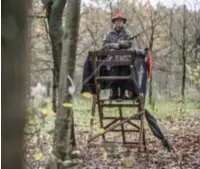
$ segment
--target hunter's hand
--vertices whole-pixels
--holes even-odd
[[[121,48],[125,48],[129,46],[129,42],[127,41],[121,40],[120,42],[119,40],[119,45]]]
[[[119,49],[119,43],[107,43],[105,46],[106,48],[111,49]]]

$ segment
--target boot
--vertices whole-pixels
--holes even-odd
[[[131,99],[133,100],[137,100],[138,96],[138,94],[134,93],[133,92]]]
[[[112,86],[112,94],[109,98],[110,100],[114,100],[119,98],[118,93],[118,87],[116,86]]]
[[[128,99],[127,98],[125,94],[125,89],[121,87],[120,88],[120,99],[124,100]]]

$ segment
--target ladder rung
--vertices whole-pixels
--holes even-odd
[[[135,101],[133,99],[129,98],[127,99],[111,99],[113,100],[109,99],[100,99],[99,102],[109,101],[114,102],[121,102],[124,101],[122,102],[126,101],[130,101],[128,102],[133,101]]]
[[[95,79],[97,80],[129,80],[130,78],[130,76],[100,76]]]
[[[141,132],[138,130],[132,130],[134,129],[130,130],[126,129],[128,130],[123,130],[123,131],[120,129],[114,129],[109,132]]]
[[[104,120],[113,120],[117,119],[122,120],[126,119],[126,117],[103,117]],[[136,118],[132,118],[135,120],[140,120],[140,118],[138,117]]]
[[[110,144],[110,143],[113,144],[117,144],[130,145],[136,145],[140,143],[138,142],[123,142],[125,143],[121,142],[109,141],[104,142]]]
[[[101,50],[93,51],[89,51],[89,56],[98,57],[98,56],[102,56],[113,55],[111,56],[119,55],[123,57],[123,55],[133,55],[135,57],[140,57],[144,58],[146,55],[144,50],[129,50],[123,49],[125,50]]]
[[[99,60],[98,59],[97,64],[103,66],[103,65],[110,66],[127,66],[131,65],[131,61],[126,60],[126,61],[111,60]]]
[[[106,107],[138,107],[138,104],[102,104],[99,106]]]
[[[89,51],[89,56],[102,56],[113,55],[111,56],[119,55],[123,57],[122,55],[134,55],[132,54],[136,55],[136,50],[100,50],[98,51]]]
[[[125,147],[134,148],[139,146],[139,142],[124,142],[126,143],[120,142],[115,142],[107,141],[104,143],[111,144],[116,144],[123,145]],[[97,144],[93,143],[94,144],[90,143],[90,140],[88,146],[89,147],[105,147],[105,145],[104,144],[100,144],[96,143]]]

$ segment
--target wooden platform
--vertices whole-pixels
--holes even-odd
[[[144,53],[137,51],[123,50],[125,51],[90,51],[88,56],[92,57],[95,73],[94,77],[95,81],[96,90],[96,94],[93,98],[93,102],[91,116],[93,117],[95,116],[96,108],[98,113],[101,132],[93,134],[94,122],[94,118],[90,118],[90,131],[88,141],[88,147],[95,146],[104,146],[108,141],[106,140],[107,134],[112,132],[117,134],[117,132],[121,133],[122,140],[119,144],[126,146],[133,147],[146,150],[145,132],[144,125],[144,121],[145,99],[142,93],[139,98],[137,103],[133,100],[128,103],[126,101],[128,100],[123,100],[119,103],[114,100],[104,99],[100,98],[100,81],[105,80],[109,81],[110,80],[127,80],[131,78],[128,76],[100,76],[99,68],[98,70],[97,66],[101,64],[106,65],[129,66],[133,66],[134,60],[137,57],[145,57]],[[106,61],[101,59],[106,55],[123,55],[131,55],[131,61]],[[105,114],[104,111],[107,108],[117,108],[119,116],[110,116]],[[139,133],[138,141],[127,141],[127,135],[135,135],[135,133]],[[123,108],[130,108],[132,112],[129,117],[125,117],[123,113]],[[102,144],[95,144],[94,141],[100,137],[102,138]],[[129,125],[129,129],[125,129],[127,125]],[[135,123],[139,121],[139,125]],[[112,141],[116,143],[115,139]]]

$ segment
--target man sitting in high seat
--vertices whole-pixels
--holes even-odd
[[[129,49],[133,47],[132,38],[133,40],[133,38],[129,32],[125,29],[124,24],[125,24],[127,19],[124,17],[122,13],[117,13],[112,19],[113,27],[107,34],[104,39],[103,42],[103,49],[106,50],[118,50]],[[139,90],[137,84],[133,82],[133,78],[135,78],[137,82],[141,78],[132,77],[132,79],[128,80],[119,80],[121,81],[114,80],[109,83],[105,82],[107,83],[102,82],[101,85],[101,89],[110,89],[111,87],[112,93],[112,94],[109,99],[126,99],[125,92],[125,90],[131,91],[133,97],[134,97],[136,93],[136,97],[139,93],[141,93],[145,94],[146,90],[147,72],[147,68],[148,70],[149,77],[151,74],[151,62],[150,63],[148,62],[152,60],[148,57],[148,61],[146,61],[142,63],[145,70],[143,72],[142,79],[142,85],[140,85]],[[94,78],[94,74],[95,70],[93,70],[93,66],[91,57],[89,56],[88,56],[84,64],[83,75],[83,81],[81,93],[83,93],[88,92],[92,94],[96,94]],[[130,76],[132,71],[131,70],[130,66],[119,66],[107,65],[106,68],[101,68],[100,72],[101,76]],[[131,63],[131,56],[121,56],[117,55],[115,56],[105,56],[105,58],[103,59],[110,60],[129,60]],[[134,70],[134,71],[137,75],[140,70],[142,70],[138,68],[138,70]]]
[[[127,19],[124,17],[122,13],[116,13],[112,19],[113,27],[108,33],[104,39],[103,42],[103,48],[106,49],[113,50],[111,49],[117,50],[124,49],[128,49],[132,47],[132,45],[131,34],[125,29],[124,24],[125,24]],[[127,82],[123,80],[119,81],[117,81],[113,80],[110,85],[110,86],[112,90],[112,94],[110,97],[110,99],[126,99],[125,92],[125,88],[124,84]],[[128,76],[130,73],[130,68],[127,66],[111,66],[109,70],[109,75],[114,76]],[[130,56],[125,57],[117,56],[107,56],[106,60],[122,60],[129,59],[130,61]],[[119,89],[119,94],[118,92]]]

